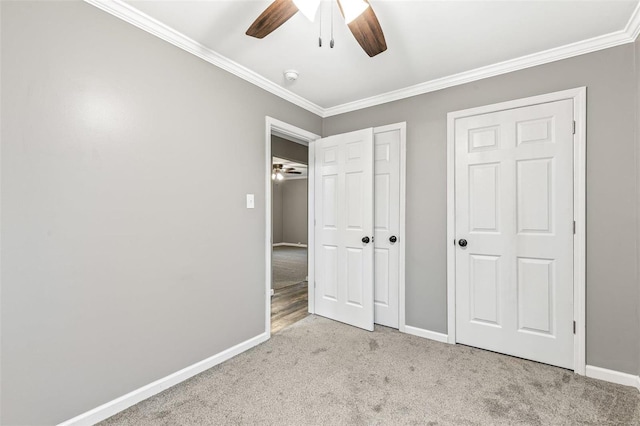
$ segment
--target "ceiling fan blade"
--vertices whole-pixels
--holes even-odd
[[[386,41],[382,29],[375,13],[370,5],[363,13],[352,21],[348,26],[354,37],[366,53],[371,57],[373,57],[387,50]],[[339,7],[344,16],[341,5],[339,0],[338,1]],[[363,0],[368,3],[368,0]]]
[[[298,9],[295,5],[292,0],[275,0],[268,8],[264,10],[260,16],[253,22],[246,32],[246,35],[262,39],[280,26],[298,12]]]

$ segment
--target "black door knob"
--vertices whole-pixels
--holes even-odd
[[[466,247],[467,245],[467,240],[463,239],[460,239],[459,241],[459,245],[462,247]]]
[[[366,236],[362,238],[362,242],[365,244],[368,244],[370,242],[370,238],[367,236]]]
[[[392,244],[393,243],[397,242],[397,237],[395,236],[391,236],[390,238],[389,236],[389,240]]]

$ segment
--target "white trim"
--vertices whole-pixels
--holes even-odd
[[[272,203],[272,182],[271,175],[272,165],[271,138],[272,134],[285,135],[289,137],[295,142],[309,147],[309,160],[313,152],[314,141],[320,138],[320,136],[266,115],[265,120],[265,332],[270,338],[271,320],[272,253],[272,247],[282,243],[272,244],[272,219],[271,215]],[[312,177],[314,169],[313,163],[309,161],[308,168],[309,179],[308,188],[308,197],[309,201],[308,222],[313,224],[313,216],[312,201],[314,194]],[[308,240],[308,274],[309,283],[313,282],[314,276],[313,264],[314,246],[314,234],[309,231]],[[313,286],[309,284],[309,311],[313,310],[312,290]]]
[[[574,337],[574,370],[576,374],[585,375],[586,361],[586,119],[587,115],[586,106],[586,86],[576,90],[572,97],[574,102],[574,119],[576,126],[574,142],[574,218],[576,225],[574,237],[574,257],[573,261],[574,289],[574,321],[576,321],[576,333]]]
[[[490,65],[424,82],[378,95],[326,108],[320,106],[292,92],[239,64],[219,54],[138,10],[121,0],[83,0],[86,2],[164,40],[269,92],[324,118],[333,116],[459,85],[581,55],[625,44],[634,42],[640,32],[640,3],[634,10],[624,29],[607,34]]]
[[[126,394],[102,405],[59,424],[59,426],[76,426],[93,425],[114,415],[140,402],[223,362],[269,339],[265,333],[261,334],[236,345],[204,360],[187,367]]]
[[[307,253],[308,265],[308,274],[307,278],[308,286],[308,312],[315,315],[315,147],[316,143],[310,143],[308,151],[308,232],[308,249]]]
[[[456,238],[455,223],[455,154],[454,150],[455,136],[455,119],[505,110],[568,99],[572,100],[574,105],[574,119],[576,123],[576,132],[574,136],[574,218],[576,222],[576,231],[574,237],[573,273],[574,279],[574,319],[577,325],[574,340],[574,373],[585,375],[586,355],[586,251],[586,86],[567,90],[453,112],[447,114],[447,281],[448,342],[454,344],[456,343],[455,317],[455,247],[454,242]]]
[[[431,331],[411,326],[405,324],[403,332],[412,335],[428,339],[433,340],[444,343],[448,343],[448,338],[447,334]]]
[[[83,0],[86,2],[155,36],[172,44],[246,81],[319,116],[323,115],[324,109],[312,102],[290,91],[240,64],[216,52],[196,41],[173,29],[121,0]]]
[[[452,344],[456,343],[455,297],[455,202],[455,146],[454,141],[455,121],[448,113],[447,118],[447,178],[446,182],[447,188],[447,237],[446,241],[447,253],[447,323],[448,343]]]
[[[283,242],[279,243],[273,243],[272,246],[275,247],[285,246],[292,247],[302,247],[307,248],[308,245],[307,244],[297,243],[290,243]]]
[[[586,376],[592,378],[601,380],[626,386],[631,386],[640,390],[640,378],[639,376],[594,366],[588,365],[586,367]]]

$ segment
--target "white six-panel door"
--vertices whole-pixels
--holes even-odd
[[[398,329],[399,323],[399,283],[400,213],[400,144],[401,132],[399,127],[382,130],[374,129],[374,188],[375,253],[374,294],[375,312],[374,319],[375,323]]]
[[[573,101],[564,100],[463,118],[455,120],[455,150],[456,308],[456,340],[460,343],[573,369]]]
[[[373,128],[324,138],[315,142],[315,310],[316,314],[372,331],[374,320],[374,296],[373,263],[374,254],[373,233]]]

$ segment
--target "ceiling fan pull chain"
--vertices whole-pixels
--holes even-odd
[[[322,47],[322,14],[323,16],[322,9],[322,3],[320,3],[320,9],[319,28],[319,37],[318,39],[319,47]]]
[[[334,48],[333,25],[334,19],[334,10],[333,2],[331,2],[331,33],[330,48]]]

